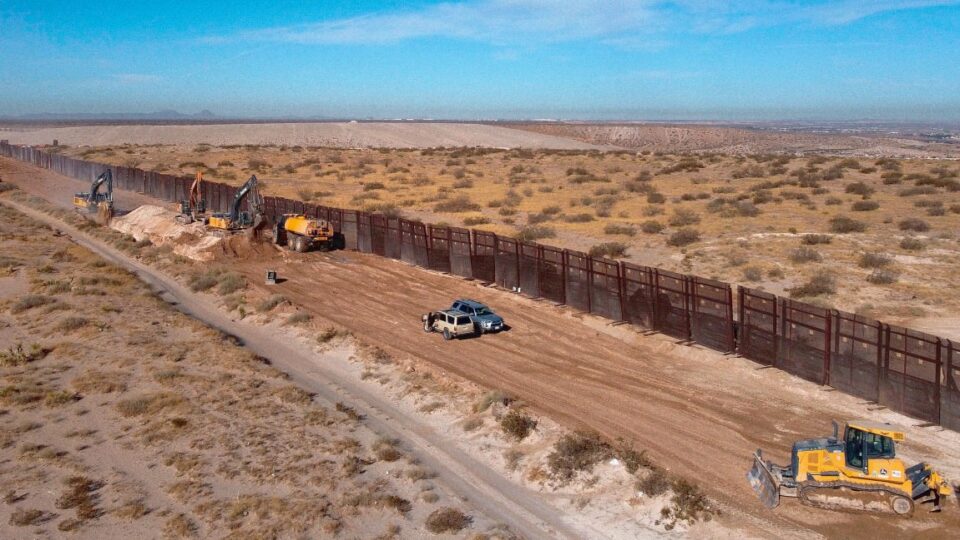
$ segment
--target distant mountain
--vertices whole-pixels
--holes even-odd
[[[205,109],[195,114],[184,114],[174,110],[164,110],[148,113],[36,113],[10,117],[6,119],[30,121],[86,121],[109,120],[120,120],[124,121],[135,120],[211,120],[219,117],[212,112]]]

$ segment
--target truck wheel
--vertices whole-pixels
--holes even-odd
[[[292,235],[287,234],[289,235],[286,235],[286,245],[287,249],[292,251],[294,248],[295,237]]]
[[[302,253],[303,253],[309,250],[309,242],[306,238],[300,237],[300,242],[298,247],[298,251]]]
[[[453,337],[449,330],[445,328],[443,331],[443,338],[448,341],[452,339]]]

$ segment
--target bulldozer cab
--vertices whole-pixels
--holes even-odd
[[[845,428],[844,438],[845,462],[847,467],[865,472],[869,470],[870,459],[891,459],[896,457],[894,440],[889,429],[868,428],[849,423]]]

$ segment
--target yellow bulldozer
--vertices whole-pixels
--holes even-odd
[[[941,498],[953,494],[953,490],[945,480],[927,464],[921,462],[908,468],[896,455],[895,442],[903,442],[904,430],[891,425],[866,421],[850,421],[844,426],[843,437],[839,437],[839,425],[834,421],[834,434],[829,437],[796,441],[793,445],[790,466],[779,466],[763,459],[760,449],[755,453],[753,466],[747,474],[747,479],[763,504],[772,509],[778,505],[781,496],[798,497],[803,504],[829,509],[912,515],[916,502],[933,502],[933,511],[940,511]]]
[[[301,214],[284,214],[278,218],[274,228],[274,242],[278,245],[284,245],[293,251],[304,252],[314,249],[327,251],[334,248],[336,235],[331,225],[325,220],[308,218]]]
[[[262,223],[262,217],[263,199],[258,190],[256,176],[251,176],[235,193],[234,199],[229,212],[212,214],[205,220],[209,230],[222,234],[248,230],[256,231]],[[247,203],[247,211],[241,211],[241,205],[246,199]]]

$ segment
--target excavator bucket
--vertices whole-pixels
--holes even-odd
[[[778,506],[780,497],[779,488],[769,467],[763,459],[759,449],[754,455],[754,461],[753,466],[748,472],[746,476],[751,486],[756,493],[761,502],[768,508],[772,509]]]

